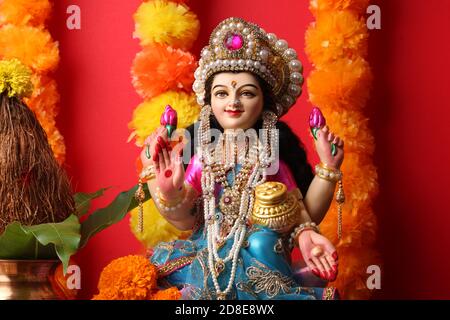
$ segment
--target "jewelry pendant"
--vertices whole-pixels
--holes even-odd
[[[221,272],[225,269],[225,262],[224,264],[223,260],[219,259],[220,260],[217,260],[214,266],[215,274],[216,277],[218,277]]]
[[[226,294],[222,293],[218,293],[217,296],[217,300],[225,300],[226,298]]]
[[[225,240],[223,239],[219,239],[221,240],[217,240],[217,249],[221,249],[225,243]]]
[[[239,212],[240,203],[239,194],[234,190],[230,188],[226,188],[228,189],[225,189],[220,199],[219,203],[219,207],[221,211],[224,215],[233,215]]]

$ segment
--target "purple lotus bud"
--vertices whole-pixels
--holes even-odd
[[[166,105],[165,109],[162,115],[161,114],[160,123],[161,125],[165,126],[168,131],[168,135],[170,138],[174,130],[176,130],[178,120],[177,117],[177,113],[170,105]]]
[[[309,125],[311,129],[316,128],[321,128],[325,126],[326,125],[326,121],[325,118],[319,108],[315,107],[314,107],[311,112],[310,114],[309,121]]]

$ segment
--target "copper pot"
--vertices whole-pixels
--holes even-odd
[[[46,300],[59,299],[55,292],[53,291],[50,279],[60,260],[0,260],[0,300]]]

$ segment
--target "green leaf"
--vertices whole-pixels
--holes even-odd
[[[138,203],[134,197],[134,195],[139,185],[135,185],[134,187],[127,191],[122,192],[107,206],[94,211],[81,225],[81,235],[80,248],[83,248],[87,243],[89,239],[97,233],[114,224],[122,220],[126,215],[130,211],[138,206]],[[145,200],[151,199],[148,189],[147,184],[143,184],[146,197]]]
[[[91,203],[92,200],[97,198],[103,195],[105,191],[110,188],[103,188],[93,193],[84,193],[80,192],[75,194],[74,197],[76,208],[76,212],[79,218],[80,217],[81,217],[87,213],[90,207]]]
[[[68,266],[69,259],[78,249],[81,237],[80,232],[80,224],[77,216],[71,215],[65,221],[58,223],[51,223],[29,226],[23,226],[18,222],[14,222],[7,226],[6,230],[0,237],[0,258],[7,259],[47,259],[59,257],[63,265],[64,274]]]

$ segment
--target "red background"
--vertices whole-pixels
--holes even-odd
[[[374,297],[382,299],[450,299],[450,253],[447,249],[450,245],[450,221],[448,205],[449,147],[450,128],[446,122],[449,112],[449,60],[444,53],[449,52],[450,2],[445,0],[397,0],[373,2],[381,6],[382,29],[370,31],[370,61],[375,74],[373,96],[367,108],[377,145],[374,161],[379,170],[380,193],[375,205],[380,227],[378,247],[384,261],[382,272],[382,288],[376,292]],[[60,0],[56,2],[50,29],[54,37],[60,43],[61,63],[56,76],[62,98],[58,125],[65,138],[67,147],[67,167],[76,191],[91,192],[106,186],[113,186],[106,196],[94,203],[94,209],[107,204],[118,192],[129,188],[136,183],[134,161],[139,151],[132,143],[125,143],[130,132],[127,126],[133,110],[141,101],[131,84],[130,69],[133,58],[140,49],[138,40],[131,38],[135,27],[132,17],[142,0]],[[207,41],[210,31],[223,19],[230,16],[239,16],[255,22],[288,41],[298,51],[307,75],[311,68],[303,52],[305,30],[313,19],[307,8],[308,1],[264,1],[248,0],[208,1],[192,0],[189,5],[198,15],[202,26],[200,36],[193,50],[196,54]],[[128,218],[98,234],[76,257],[82,269],[82,298],[90,298],[95,293],[99,275],[103,267],[114,258],[143,251],[141,247],[130,231]],[[311,108],[306,92],[286,119],[305,142],[311,163],[317,161],[307,130],[307,117]],[[73,3],[81,7],[81,30],[66,29],[67,7]]]

